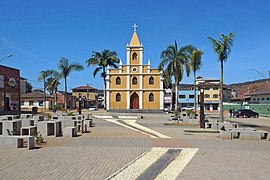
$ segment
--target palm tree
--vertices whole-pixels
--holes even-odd
[[[173,76],[175,80],[175,94],[176,92],[175,101],[175,109],[177,113],[179,111],[178,106],[178,85],[181,81],[183,77],[184,69],[184,65],[185,67],[187,76],[189,76],[190,70],[189,64],[188,61],[190,54],[194,48],[193,46],[189,45],[182,47],[179,50],[176,42],[176,40],[174,45],[169,45],[166,49],[162,51],[161,56],[161,61],[158,67],[161,70],[165,68],[165,73],[166,73],[171,77]]]
[[[220,74],[220,100],[219,104],[220,110],[220,122],[222,122],[224,121],[223,112],[223,63],[227,61],[228,58],[231,51],[231,47],[233,46],[235,32],[232,32],[227,35],[227,36],[223,34],[218,38],[220,39],[216,39],[209,37],[208,38],[210,42],[213,46],[215,52],[216,52],[218,57],[218,61],[220,61],[220,69],[221,67]]]
[[[97,73],[101,71],[101,77],[103,78],[104,88],[104,109],[106,109],[107,102],[106,101],[106,71],[108,66],[111,66],[115,68],[118,68],[117,64],[120,62],[120,59],[118,59],[117,54],[115,51],[111,51],[107,49],[102,50],[104,51],[98,52],[93,51],[93,53],[91,57],[87,60],[86,61],[88,67],[92,65],[92,67],[99,66],[94,70],[93,75],[95,77]]]
[[[76,71],[81,71],[85,68],[83,66],[77,63],[69,63],[69,60],[63,57],[61,57],[58,63],[58,67],[60,71],[61,72],[59,72],[62,78],[64,78],[65,86],[65,93],[64,97],[65,105],[65,109],[67,109],[67,78],[70,74],[71,72]]]
[[[192,51],[190,58],[190,66],[193,72],[194,80],[194,105],[195,119],[196,117],[197,106],[196,101],[197,96],[196,93],[196,72],[199,71],[202,65],[202,56],[203,52],[200,50],[195,49],[195,50]]]
[[[41,71],[38,78],[39,81],[43,81],[44,85],[44,101],[43,105],[44,103],[43,107],[44,105],[44,110],[46,110],[46,88],[47,86],[46,79],[52,75],[57,71],[53,70],[43,70],[45,71]]]
[[[61,74],[57,72],[55,72],[57,73],[52,76],[54,77],[51,77],[47,80],[48,86],[47,88],[50,93],[53,94],[54,91],[55,94],[55,105],[57,105],[57,95],[58,87],[61,83],[59,81],[61,78]]]

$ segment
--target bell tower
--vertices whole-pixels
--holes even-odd
[[[143,47],[139,40],[137,33],[137,29],[138,25],[136,23],[132,26],[134,30],[130,43],[127,46],[127,65],[143,65]]]

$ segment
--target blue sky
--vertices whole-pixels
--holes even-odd
[[[42,88],[42,83],[36,82],[40,71],[48,69],[56,69],[60,57],[64,57],[85,66],[85,71],[72,73],[68,81],[68,88],[89,84],[97,88],[102,88],[102,80],[99,75],[94,79],[93,74],[93,68],[88,68],[85,62],[91,55],[93,51],[100,51],[104,49],[108,49],[116,51],[121,59],[126,63],[126,44],[130,41],[133,31],[131,26],[136,22],[139,26],[137,30],[139,38],[145,49],[144,54],[144,64],[150,58],[153,69],[159,65],[161,51],[176,40],[179,46],[190,44],[195,46],[204,52],[202,70],[196,74],[206,77],[219,78],[220,67],[215,52],[206,37],[218,38],[221,34],[236,33],[235,42],[230,56],[224,67],[224,82],[228,84],[259,79],[263,78],[259,74],[248,69],[255,69],[262,74],[267,77],[270,69],[270,60],[268,54],[270,50],[270,0],[222,0],[218,1],[210,0],[173,0],[169,1],[161,0],[139,0],[135,1],[117,0],[101,0],[97,1],[83,0],[45,0],[0,0],[0,58],[11,53],[12,57],[4,60],[0,64],[20,69],[22,77],[28,78],[35,88]],[[183,78],[182,83],[192,83],[192,76]],[[62,82],[60,89],[64,87]]]

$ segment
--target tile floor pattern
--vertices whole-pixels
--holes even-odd
[[[138,119],[138,123],[154,130],[172,137],[171,139],[153,139],[145,135],[100,119],[93,119],[97,126],[90,129],[91,133],[82,134],[82,136],[70,139],[66,138],[47,138],[48,143],[40,149],[28,150],[19,149],[15,150],[5,149],[0,149],[0,179],[93,179],[105,179],[115,172],[120,169],[152,147],[184,147],[199,148],[199,150],[190,162],[184,169],[177,179],[269,179],[270,175],[270,141],[241,141],[237,140],[229,141],[218,139],[216,134],[186,134],[183,130],[187,127],[167,126],[162,125],[167,121],[169,116],[157,114],[146,114],[143,119]]]

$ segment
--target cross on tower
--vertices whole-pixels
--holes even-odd
[[[134,32],[136,32],[136,28],[139,26],[135,23],[134,24],[132,27],[134,28]]]

